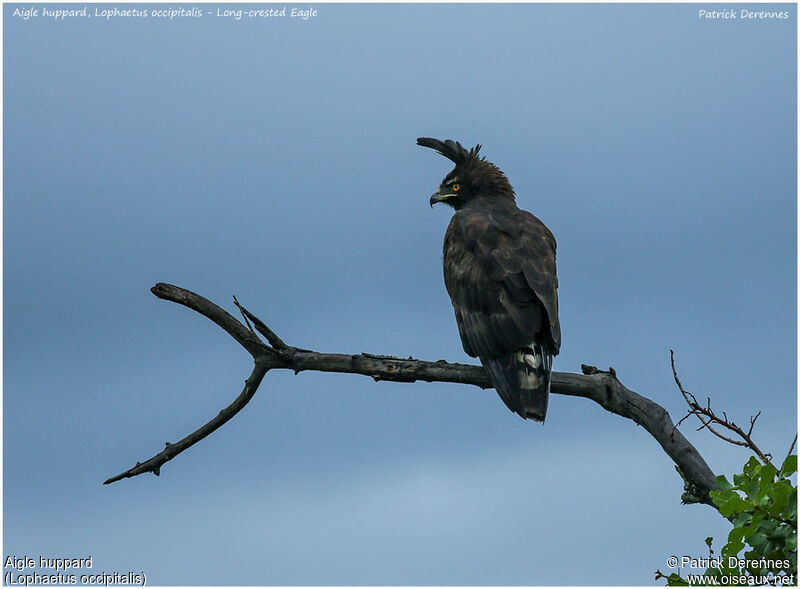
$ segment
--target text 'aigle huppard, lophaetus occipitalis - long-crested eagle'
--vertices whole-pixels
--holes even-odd
[[[431,206],[442,201],[455,209],[444,238],[443,259],[445,285],[452,302],[463,347],[468,355],[479,358],[496,390],[509,409],[524,417],[543,422],[547,411],[553,357],[559,353],[561,340],[558,310],[556,263],[556,241],[550,230],[534,215],[517,207],[514,190],[503,172],[496,165],[479,156],[480,144],[467,151],[458,141],[417,138],[417,145],[432,148],[455,163],[455,167],[444,179],[430,199]]]

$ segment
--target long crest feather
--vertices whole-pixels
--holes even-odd
[[[479,144],[469,150],[463,147],[458,141],[448,140],[443,141],[434,138],[424,137],[417,138],[417,145],[434,149],[439,153],[453,162],[457,165],[463,165],[472,160],[477,158],[481,145]]]
[[[470,191],[474,194],[494,195],[501,198],[508,198],[513,202],[515,197],[513,188],[504,174],[497,166],[478,154],[482,146],[479,144],[468,150],[457,141],[449,140],[442,141],[438,139],[426,137],[421,137],[416,140],[419,146],[431,148],[456,164],[455,169],[449,173],[445,180],[450,179],[455,175],[459,177],[460,181],[470,186]],[[457,203],[452,206],[461,206]]]

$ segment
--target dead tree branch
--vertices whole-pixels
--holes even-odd
[[[795,434],[795,435],[789,449],[785,458],[784,459],[784,463],[792,453],[794,449],[797,442],[797,434]]]
[[[695,415],[702,424],[698,430],[706,429],[719,438],[731,444],[749,448],[766,464],[774,466],[771,461],[772,455],[761,451],[752,438],[752,433],[757,419],[761,415],[761,411],[749,418],[750,424],[746,432],[734,422],[728,419],[726,412],[722,411],[722,418],[712,410],[709,397],[705,406],[700,405],[695,396],[684,388],[677,374],[674,358],[674,352],[670,350],[671,365],[674,379],[689,408],[688,413],[675,425],[675,429],[691,415]],[[735,439],[720,433],[714,426],[721,426],[739,436],[740,440]]]
[[[212,320],[230,335],[254,357],[254,368],[240,395],[213,419],[175,444],[168,444],[161,453],[104,482],[108,484],[147,472],[159,473],[162,465],[210,434],[229,420],[250,401],[268,370],[289,369],[296,373],[309,370],[367,375],[377,381],[414,382],[448,382],[474,385],[486,390],[492,386],[482,366],[451,363],[441,360],[435,362],[364,353],[360,354],[321,353],[288,345],[265,324],[236,301],[237,306],[245,317],[269,341],[265,344],[250,327],[244,325],[223,309],[199,295],[173,285],[158,283],[151,290],[157,297],[182,304]],[[630,390],[619,381],[613,368],[605,371],[583,364],[581,374],[553,372],[551,393],[591,399],[608,411],[632,420],[646,429],[658,442],[673,462],[686,483],[687,491],[683,496],[684,502],[712,504],[707,493],[716,488],[714,474],[696,449],[676,428],[666,410],[655,402]]]
[[[138,462],[134,467],[103,482],[109,484],[125,478],[129,478],[147,472],[152,472],[158,477],[162,465],[212,433],[227,422],[243,408],[254,395],[268,369],[257,363],[250,376],[245,382],[244,388],[240,394],[229,406],[222,410],[212,419],[201,427],[174,444],[166,442],[164,450],[143,463]]]

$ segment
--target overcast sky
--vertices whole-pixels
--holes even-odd
[[[670,555],[706,556],[705,536],[722,546],[728,527],[708,506],[680,506],[682,483],[668,458],[646,431],[584,399],[553,396],[545,427],[509,413],[494,391],[439,383],[378,383],[356,375],[270,372],[249,406],[223,429],[164,466],[160,477],[146,475],[103,487],[102,481],[157,453],[216,414],[237,395],[251,368],[250,356],[209,320],[148,292],[161,280],[196,291],[232,311],[232,294],[292,344],[327,352],[367,352],[466,362],[441,274],[441,244],[451,210],[427,206],[429,197],[452,164],[414,142],[420,134],[484,145],[483,153],[508,174],[522,206],[541,218],[557,237],[563,346],[554,369],[579,373],[581,363],[615,367],[622,382],[681,417],[684,408],[668,367],[672,347],[684,386],[740,422],[761,409],[756,438],[763,447],[783,456],[796,428],[796,6],[759,4],[758,9],[788,11],[788,19],[700,19],[701,5],[317,5],[314,18],[223,18],[207,3],[201,18],[19,18],[4,4],[4,554],[20,556],[93,556],[93,572],[145,572],[149,584],[649,584]],[[717,473],[735,473],[749,456],[687,423],[681,428]]]

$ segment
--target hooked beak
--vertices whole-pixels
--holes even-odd
[[[455,195],[454,193],[442,193],[440,189],[432,195],[429,202],[431,207],[435,204],[443,201]]]

